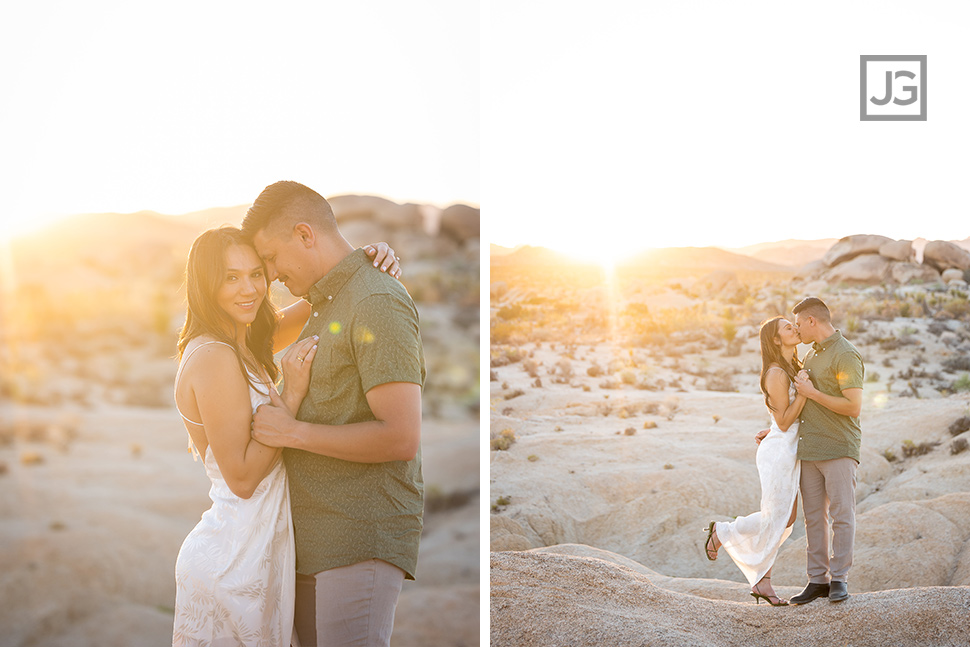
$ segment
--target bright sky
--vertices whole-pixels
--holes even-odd
[[[594,258],[651,247],[716,245],[730,247],[795,238],[816,239],[871,232],[896,238],[963,239],[970,236],[970,52],[967,39],[970,2],[819,2],[809,3],[695,1],[691,2],[573,2],[495,0],[491,3],[485,71],[487,93],[483,105],[483,178],[488,243],[541,245]],[[861,54],[927,54],[928,122],[860,122],[860,58]]]
[[[311,1],[168,0],[160,2],[38,0],[5,4],[0,25],[0,175],[4,187],[0,221],[0,238],[49,221],[56,215],[95,212],[132,212],[145,209],[174,214],[214,207],[251,203],[263,187],[282,178],[300,181],[326,195],[365,193],[444,206],[456,201],[479,204],[479,7],[474,3],[447,0],[323,2]]]

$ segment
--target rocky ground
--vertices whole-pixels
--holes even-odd
[[[970,640],[965,618],[970,617],[970,330],[966,292],[960,278],[924,284],[829,285],[816,276],[778,278],[755,285],[728,271],[650,283],[618,280],[619,287],[565,282],[545,291],[539,281],[509,281],[492,294],[492,328],[505,338],[492,344],[490,393],[491,633],[493,645],[760,645],[822,641],[856,645],[910,644],[961,645]],[[859,349],[866,364],[862,461],[858,473],[856,546],[847,602],[835,606],[823,600],[795,609],[756,608],[744,579],[726,554],[712,564],[703,555],[704,530],[710,520],[725,520],[757,510],[760,497],[753,436],[769,421],[758,385],[760,363],[756,324],[768,315],[785,313],[805,294],[818,294],[832,306],[838,326]],[[800,510],[793,534],[781,548],[772,577],[782,596],[797,594],[806,583],[804,530]]]

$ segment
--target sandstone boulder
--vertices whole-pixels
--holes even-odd
[[[854,235],[842,238],[826,252],[822,259],[827,266],[831,267],[843,263],[863,254],[879,254],[881,247],[886,244],[896,242],[892,239],[877,235]]]
[[[821,276],[828,267],[821,259],[812,261],[804,265],[795,272],[795,277],[806,280],[816,279]]]
[[[892,260],[903,262],[912,262],[915,258],[915,252],[912,241],[906,240],[890,241],[879,247],[878,253],[882,256]]]
[[[480,237],[480,209],[462,204],[453,204],[443,210],[441,214],[440,225],[440,233],[449,236],[461,243],[469,239]]]
[[[343,223],[362,220],[371,221],[388,228],[421,228],[423,223],[423,216],[420,205],[410,204],[401,205],[377,196],[343,195],[333,197],[328,199],[334,212],[335,217],[343,232]]]
[[[954,280],[963,280],[963,271],[954,268],[950,268],[943,271],[941,276],[943,283],[949,283]]]
[[[903,285],[914,283],[932,283],[940,280],[940,275],[938,271],[931,266],[913,263],[892,263],[891,267],[890,276],[893,282]]]
[[[892,262],[877,253],[866,253],[855,257],[850,260],[842,262],[831,269],[824,278],[831,284],[844,283],[854,283],[872,285],[883,283],[891,276],[891,268]]]
[[[786,610],[751,604],[744,585],[736,585],[733,601],[723,601],[724,594],[711,585],[692,587],[695,593],[683,592],[643,570],[605,559],[539,552],[492,552],[490,574],[490,644],[496,647],[647,645],[662,647],[697,647],[713,645],[850,644],[859,647],[893,645],[956,645],[970,642],[970,626],[966,621],[970,600],[970,587],[934,587],[859,593],[853,591],[851,599],[838,605],[820,602]],[[716,599],[700,596],[711,591]],[[781,595],[792,594],[776,586]]]
[[[951,242],[938,240],[927,243],[923,253],[923,262],[930,265],[940,271],[954,268],[962,271],[970,269],[970,252]]]

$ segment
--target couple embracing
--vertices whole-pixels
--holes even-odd
[[[760,336],[762,360],[761,387],[771,418],[771,427],[755,436],[759,446],[756,460],[762,488],[761,510],[730,522],[710,522],[705,549],[709,560],[717,559],[719,549],[723,547],[745,576],[758,603],[762,598],[772,605],[804,604],[823,596],[833,603],[848,599],[847,580],[852,558],[855,529],[855,501],[856,471],[860,460],[861,432],[859,417],[861,410],[864,366],[860,353],[832,324],[829,308],[817,297],[807,297],[793,307],[794,323],[777,316],[761,325]],[[771,569],[781,545],[792,532],[800,489],[806,530],[808,585],[788,602],[776,596],[770,581]],[[813,344],[802,364],[795,353],[799,343]],[[831,520],[832,542],[829,546]]]
[[[212,506],[184,541],[177,558],[173,646],[187,646],[388,645],[402,582],[414,577],[424,509],[420,451],[421,391],[425,373],[416,307],[400,281],[399,261],[384,242],[356,250],[340,235],[330,204],[315,191],[293,181],[266,186],[245,216],[241,229],[225,227],[204,232],[191,247],[186,269],[187,315],[178,343],[179,361],[174,395],[195,455],[200,457],[211,481]],[[278,278],[300,301],[278,312],[269,301],[269,284]],[[289,346],[281,361],[284,386],[279,394],[274,354]]]

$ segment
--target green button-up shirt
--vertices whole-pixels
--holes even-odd
[[[848,457],[860,462],[861,432],[859,418],[838,414],[809,399],[800,414],[799,439],[797,456],[799,460],[819,461]],[[863,388],[864,364],[859,351],[837,331],[821,343],[814,343],[804,362],[804,368],[809,372],[815,388],[828,395],[842,397],[842,390],[853,388]]]
[[[347,256],[309,291],[312,313],[300,337],[319,335],[318,349],[313,361],[309,391],[296,415],[299,420],[317,424],[340,425],[376,420],[364,396],[372,387],[393,382],[425,383],[425,367],[417,311],[403,284],[376,269],[361,249]],[[284,458],[288,474],[296,544],[298,573],[312,574],[378,557],[402,569],[408,579],[414,579],[423,513],[423,484],[420,449],[414,460],[367,463],[351,462],[294,449],[285,449]]]

